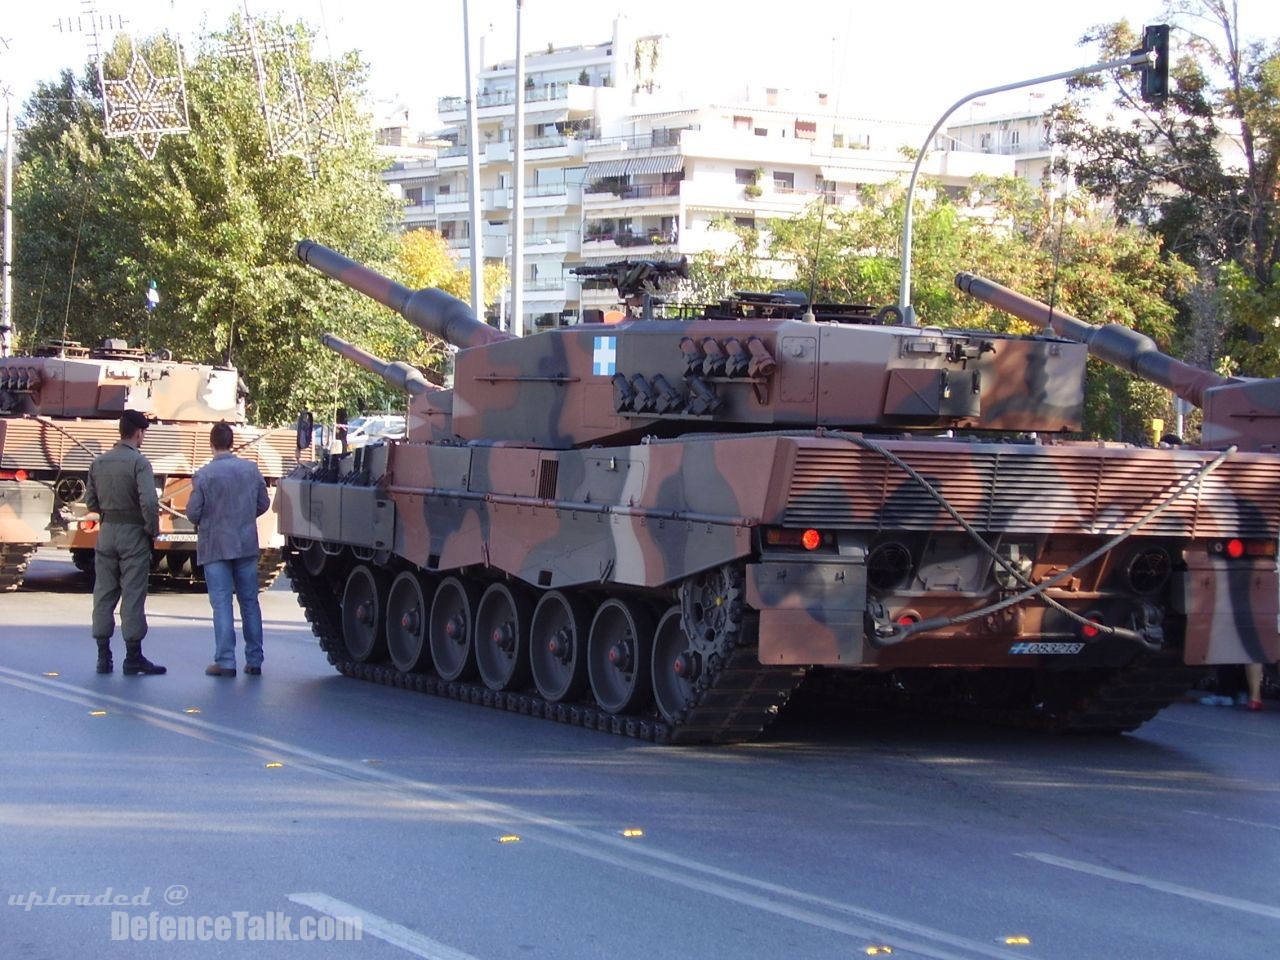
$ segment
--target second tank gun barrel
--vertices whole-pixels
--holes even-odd
[[[331,333],[326,333],[320,338],[323,345],[365,369],[379,376],[392,385],[412,395],[416,396],[437,389],[429,383],[420,371],[409,364],[399,361],[387,362],[339,337]]]
[[[460,348],[467,348],[510,339],[510,335],[480,321],[466,303],[439,289],[425,288],[415,291],[386,277],[367,267],[311,240],[302,240],[295,247],[296,256],[305,264],[392,309],[423,331]]]
[[[1026,321],[1048,327],[1060,337],[1085,344],[1090,355],[1133,373],[1169,390],[1177,396],[1199,408],[1203,407],[1205,390],[1232,382],[1218,374],[1186,363],[1163,353],[1151,338],[1134,329],[1113,323],[1093,325],[987,279],[968,273],[956,275],[957,288],[987,304]]]

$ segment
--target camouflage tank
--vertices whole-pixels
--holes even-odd
[[[302,466],[279,484],[280,523],[291,581],[330,661],[346,675],[660,742],[732,741],[756,736],[805,680],[869,701],[886,699],[1054,730],[1130,731],[1184,693],[1206,664],[1275,661],[1280,655],[1276,551],[1280,520],[1280,382],[1224,379],[1173,360],[1128,328],[1090,326],[976,278],[960,278],[963,289],[1045,325],[1036,337],[899,325],[869,307],[810,305],[798,294],[740,295],[678,319],[654,317],[651,281],[679,269],[616,264],[638,316],[610,326],[591,322],[516,339],[477,321],[467,306],[437,290],[411,291],[322,246],[301,242],[299,258],[458,347],[453,389],[436,389],[404,363],[387,363],[333,337],[329,345],[410,393],[407,436]],[[1205,408],[1203,444],[1152,448],[1065,439],[1081,429],[1086,358],[1092,353],[1162,383]]]
[[[196,531],[183,514],[194,470],[210,459],[209,429],[220,420],[233,425],[237,453],[258,463],[274,495],[275,481],[296,464],[295,430],[265,430],[246,425],[243,385],[235,369],[174,361],[165,353],[149,355],[118,340],[108,340],[93,350],[72,342],[53,342],[28,355],[0,357],[0,590],[14,590],[21,584],[30,557],[40,545],[69,549],[78,568],[91,575],[99,518],[87,510],[84,500],[88,468],[94,457],[118,441],[118,417],[126,408],[144,411],[159,421],[148,430],[143,451],[153,465],[161,504],[160,529],[154,545],[155,578],[168,581],[199,581],[202,577],[195,563]],[[274,514],[268,513],[258,522],[261,544],[260,583],[269,586],[283,568]]]

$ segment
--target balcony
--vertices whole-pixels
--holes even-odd
[[[559,108],[565,108],[573,105],[580,109],[590,109],[590,88],[562,82],[551,84],[536,85],[524,91],[524,102],[536,109],[544,109],[553,105]],[[482,117],[492,117],[514,112],[515,96],[512,90],[482,91],[476,98],[477,113]],[[463,97],[449,96],[438,99],[438,113],[442,123],[464,119],[466,114],[466,101]],[[588,92],[583,99],[577,95],[579,90]]]
[[[654,131],[650,133],[630,136],[589,138],[587,142],[588,152],[593,154],[597,152],[631,151],[654,148],[673,147],[680,145],[682,135],[685,130],[698,129],[695,127],[679,128]]]
[[[591,184],[585,187],[585,193],[597,196],[609,194],[620,200],[635,199],[645,199],[659,197],[675,197],[680,195],[680,181],[676,182],[617,186],[606,185],[599,182]]]
[[[526,234],[524,238],[524,246],[526,253],[533,255],[563,255],[569,253],[576,253],[580,250],[579,235],[577,231],[554,231]]]
[[[678,239],[678,233],[675,229],[666,230],[632,231],[598,232],[592,231],[589,226],[587,235],[582,238],[584,255],[592,255],[618,248],[674,246]],[[591,245],[592,249],[588,249],[587,245]]]
[[[438,193],[435,202],[437,214],[466,212],[470,207],[470,201],[467,193],[454,194],[450,193],[442,194]]]

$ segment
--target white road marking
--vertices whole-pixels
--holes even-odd
[[[1027,852],[1018,855],[1050,865],[1123,883],[1145,887],[1149,889],[1205,903],[1274,919],[1280,919],[1280,907],[1216,894],[1135,874],[1041,853]]]
[[[340,920],[356,916],[361,919],[361,933],[382,940],[425,960],[478,960],[474,956],[456,949],[387,919],[345,902],[317,892],[288,894],[288,900]]]
[[[1216,820],[1276,831],[1280,831],[1280,825],[1224,816],[1203,811],[1191,810],[1182,811],[1187,814],[1208,817]]]
[[[0,683],[86,706],[113,704],[121,709],[117,715],[128,715],[176,734],[221,744],[268,758],[289,760],[290,766],[316,775],[397,790],[420,802],[424,794],[435,804],[448,803],[453,816],[502,833],[511,832],[512,823],[524,824],[520,831],[526,840],[537,840],[581,856],[812,926],[864,941],[892,941],[896,949],[936,960],[970,960],[974,956],[1003,960],[1031,960],[1025,951],[1015,952],[882,913],[705,864],[610,834],[597,833],[517,807],[477,798],[466,793],[339,758],[193,716],[0,666]],[[873,926],[860,926],[795,905],[801,903],[851,917]],[[924,942],[910,940],[900,934],[921,938]],[[940,945],[965,952],[958,955]],[[642,863],[644,857],[659,863]]]

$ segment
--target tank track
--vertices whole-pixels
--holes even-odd
[[[798,698],[807,709],[861,706],[896,709],[1046,733],[1085,734],[1117,734],[1134,730],[1183,697],[1203,671],[1183,664],[1179,655],[1175,652],[1139,656],[1123,667],[1090,673],[1077,678],[1066,698],[1067,702],[1051,710],[1038,703],[1013,704],[988,702],[960,684],[923,693],[891,689],[892,674],[880,675],[881,684],[866,684],[855,676],[826,671],[810,677]]]
[[[0,545],[0,592],[9,592],[17,590],[23,582],[28,565],[37,548],[37,544],[26,544],[10,543]]]
[[[278,548],[265,548],[260,552],[257,567],[257,579],[259,592],[265,591],[275,584],[285,569],[285,562],[283,551]]]
[[[735,645],[713,680],[697,691],[694,703],[685,710],[685,719],[675,727],[656,715],[612,715],[589,703],[551,703],[535,693],[493,691],[481,683],[444,680],[431,674],[402,672],[389,664],[358,663],[348,656],[342,636],[339,590],[323,576],[313,576],[304,569],[297,551],[288,546],[284,551],[286,568],[300,605],[330,663],[345,676],[462,701],[659,744],[720,743],[741,742],[755,738],[774,720],[803,675],[803,671],[763,667],[758,660],[756,643]]]

